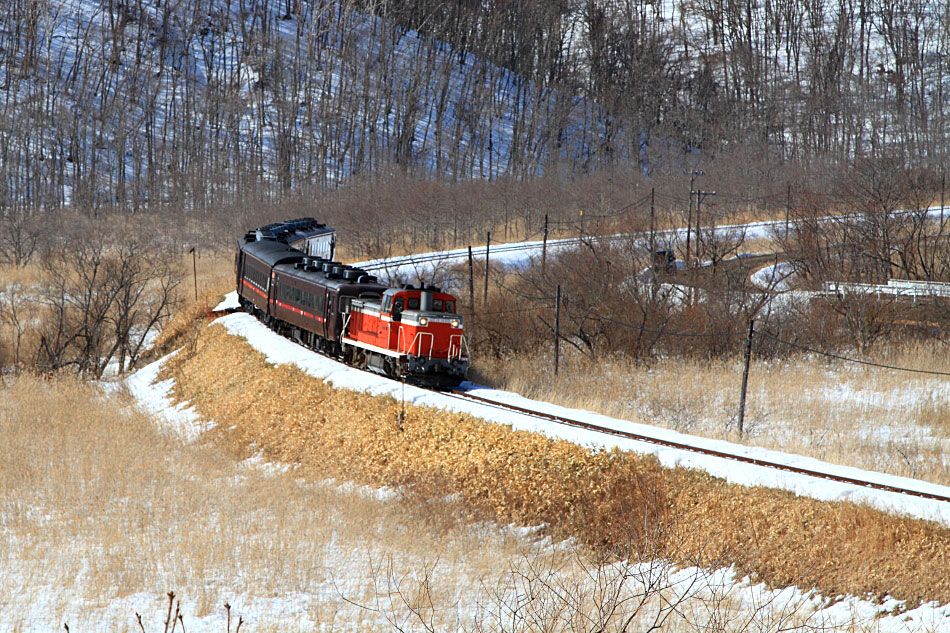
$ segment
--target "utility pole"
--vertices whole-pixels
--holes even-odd
[[[197,273],[196,270],[196,247],[192,247],[188,252],[193,255],[193,269],[194,289],[195,301],[197,304],[198,300]]]
[[[940,226],[939,231],[942,236],[944,229],[944,211],[945,189],[945,184],[946,176],[945,172],[942,172],[941,187],[941,201],[940,222]]]
[[[695,224],[696,230],[696,252],[697,258],[703,257],[700,251],[701,243],[701,229],[700,212],[702,200],[708,196],[716,196],[716,191],[696,191],[695,193],[697,197],[696,220]]]
[[[694,192],[693,190],[695,177],[703,175],[705,174],[702,170],[696,170],[690,171],[684,170],[684,173],[690,176],[689,190],[687,227],[686,240],[686,251],[685,258],[687,267],[690,265],[690,235],[692,227],[692,200]]]
[[[560,328],[560,316],[561,294],[561,287],[558,283],[556,287],[555,310],[555,335],[554,358],[554,374],[557,375],[559,367],[559,350]]]
[[[545,276],[546,270],[546,247],[548,236],[548,214],[545,214],[544,219],[543,235],[542,252],[542,276]]]
[[[941,240],[944,234],[944,228],[945,212],[944,208],[945,200],[945,184],[946,176],[945,171],[942,171],[941,176],[940,210],[940,220],[938,230],[931,253],[931,259],[930,266],[932,275],[935,269],[936,259]]]
[[[487,304],[488,296],[489,267],[490,238],[490,231],[488,230],[486,238],[486,254],[485,269],[484,290],[483,305]]]
[[[650,252],[651,260],[655,260],[656,254],[656,244],[655,235],[656,231],[655,222],[655,189],[651,188],[650,219]]]
[[[787,241],[788,238],[789,230],[790,202],[791,192],[791,186],[790,182],[787,186],[787,193],[785,215],[785,226],[784,237]]]
[[[754,331],[754,318],[750,322],[744,361],[744,370],[741,384],[740,401],[740,405],[738,419],[738,426],[739,434],[742,435],[744,431],[744,420],[747,386],[750,368],[751,350]]]
[[[473,315],[475,311],[474,295],[473,255],[471,246],[469,244],[468,249],[469,282],[469,292],[470,304]]]
[[[652,272],[651,295],[651,300],[655,300],[657,291],[659,286],[659,272],[657,260],[656,239],[655,214],[655,189],[651,187],[650,220],[650,249],[649,260]],[[664,266],[668,260],[664,260]]]

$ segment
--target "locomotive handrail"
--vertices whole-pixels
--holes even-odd
[[[431,359],[434,346],[434,337],[432,333],[428,332],[417,332],[409,348],[408,353],[412,353],[413,348],[417,349],[417,356],[422,356],[422,337],[428,337],[429,341],[429,351],[427,355],[427,358]]]
[[[448,360],[452,360],[456,359],[461,360],[463,357],[462,353],[464,346],[465,358],[469,356],[467,340],[462,334],[457,334],[455,335],[451,335],[449,339]],[[458,339],[457,343],[454,341]]]
[[[351,319],[352,313],[348,312],[345,316],[342,324],[341,331],[340,335],[341,339],[346,336],[349,336],[349,332],[348,327]]]

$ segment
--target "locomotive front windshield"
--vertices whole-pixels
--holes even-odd
[[[432,310],[436,312],[443,312],[451,314],[455,314],[455,303],[453,300],[449,300],[433,299],[433,306]]]
[[[382,300],[381,311],[388,314],[401,314],[404,310],[413,311],[419,311],[422,307],[420,295],[409,295],[401,293],[397,295],[384,295]],[[430,306],[425,312],[435,312],[452,314],[456,314],[456,309],[455,300],[449,299],[433,298]]]

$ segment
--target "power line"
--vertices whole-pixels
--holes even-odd
[[[950,372],[944,372],[929,370],[924,370],[897,366],[856,359],[814,349],[803,345],[784,340],[764,330],[755,330],[755,332],[761,334],[778,342],[801,350],[847,362],[891,370],[931,375],[946,376],[950,376]]]
[[[638,325],[625,322],[609,317],[604,316],[592,311],[593,317],[616,324],[622,327],[660,335],[687,338],[714,338],[718,337],[725,338],[743,334],[743,332],[709,333],[697,333],[673,332],[666,330],[659,330],[648,328]]]

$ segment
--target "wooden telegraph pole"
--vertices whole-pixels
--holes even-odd
[[[744,361],[744,370],[741,384],[740,401],[738,420],[738,426],[739,434],[742,435],[744,431],[744,420],[747,386],[750,368],[751,350],[754,331],[754,318],[750,322]]]
[[[483,304],[487,304],[488,296],[489,267],[490,236],[490,231],[488,231],[486,239],[486,253],[485,268],[484,291]]]
[[[555,308],[555,334],[554,357],[554,374],[557,375],[559,367],[559,350],[560,328],[560,316],[561,294],[561,286],[557,285],[556,289]]]
[[[542,248],[542,276],[545,276],[546,272],[546,247],[548,236],[548,214],[545,214],[544,219],[543,237]]]
[[[196,266],[196,247],[192,247],[188,252],[193,255],[193,269],[194,289],[195,301],[197,304],[198,300],[197,277]]]
[[[689,189],[688,208],[686,243],[686,251],[685,255],[686,265],[690,265],[691,246],[690,241],[690,237],[692,226],[692,200],[694,193],[693,189],[695,176],[700,175],[704,175],[704,171],[698,170],[688,171],[684,170],[690,177]]]
[[[469,297],[473,315],[475,310],[474,297],[473,260],[472,248],[468,245],[468,255],[469,277]]]
[[[702,200],[707,196],[716,196],[716,191],[696,191],[695,193],[697,198],[696,215],[695,227],[696,229],[696,237],[695,250],[697,259],[703,256],[701,252],[701,215],[700,217]]]

